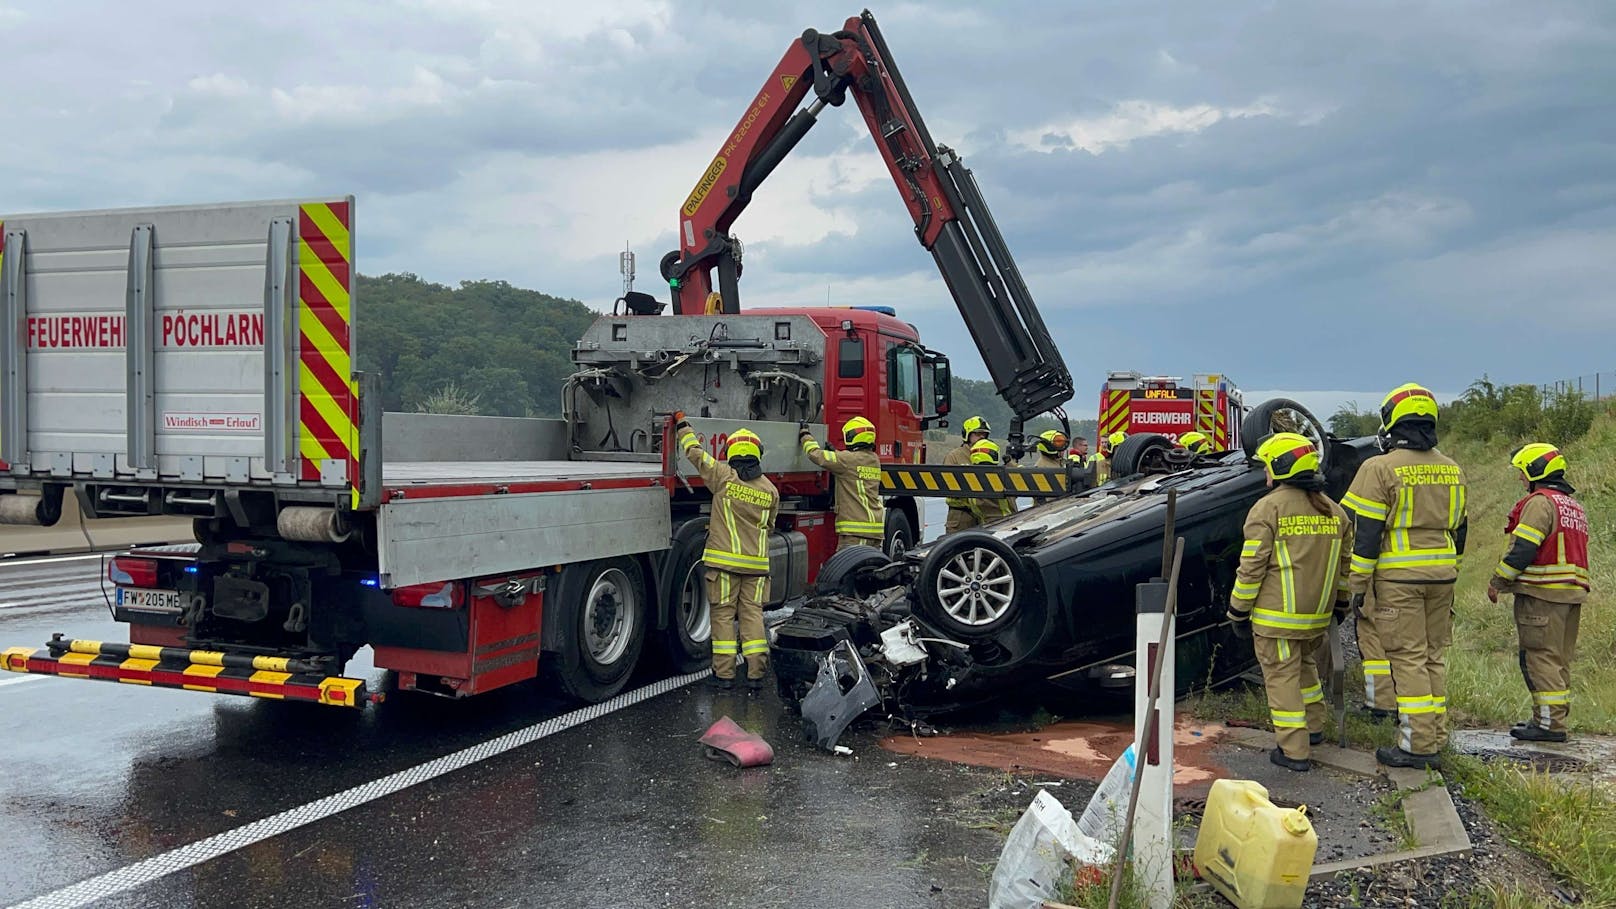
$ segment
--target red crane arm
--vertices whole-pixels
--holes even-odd
[[[1013,445],[1024,420],[1059,407],[1072,398],[1072,381],[972,176],[954,151],[935,145],[871,15],[867,12],[847,20],[842,30],[828,35],[809,29],[789,47],[681,207],[678,249],[664,256],[659,267],[673,292],[675,314],[739,313],[740,246],[728,232],[763,181],[807,133],[825,106],[840,106],[851,92],[914,222],[917,239],[932,254],[1000,392],[1018,418],[1011,431]],[[797,109],[811,91],[816,98],[808,107]]]

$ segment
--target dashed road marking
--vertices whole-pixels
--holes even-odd
[[[152,857],[14,905],[9,909],[76,909],[285,833],[488,759],[663,694],[707,676],[708,670],[667,679],[620,695],[609,700],[549,719],[381,778]]]

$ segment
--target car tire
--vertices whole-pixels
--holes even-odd
[[[1329,445],[1327,428],[1307,408],[1293,400],[1285,398],[1271,398],[1257,405],[1248,412],[1241,422],[1241,440],[1243,449],[1248,457],[1254,457],[1258,447],[1265,438],[1278,432],[1297,432],[1311,440],[1319,450],[1321,461],[1321,471],[1328,468]]]
[[[1173,441],[1166,436],[1158,433],[1142,433],[1129,436],[1113,450],[1111,458],[1111,478],[1131,476],[1142,472],[1152,456],[1172,450],[1174,446]]]
[[[589,703],[599,703],[617,694],[626,684],[636,666],[644,643],[646,620],[646,587],[640,563],[631,558],[621,557],[568,565],[562,570],[556,588],[554,620],[559,623],[556,629],[557,652],[541,657],[541,663],[548,662],[552,675],[568,695]]]
[[[884,538],[884,549],[889,558],[896,560],[902,558],[903,554],[916,545],[916,532],[908,514],[901,508],[889,506],[886,510]]]
[[[662,603],[666,604],[666,626],[660,634],[661,654],[668,668],[677,674],[694,672],[711,665],[711,635],[710,606],[706,598],[705,569],[702,555],[706,539],[707,519],[699,518],[678,527],[668,554],[660,594]]]
[[[919,571],[919,608],[923,619],[949,634],[967,640],[986,638],[1001,631],[1016,620],[1021,611],[1021,600],[1028,590],[1031,578],[1021,559],[1010,546],[989,532],[967,530],[948,535],[932,545]]]
[[[875,592],[881,585],[872,583],[863,575],[867,570],[885,567],[893,561],[881,549],[874,546],[856,545],[836,552],[822,565],[813,585],[814,592],[819,595],[841,595],[859,597]]]

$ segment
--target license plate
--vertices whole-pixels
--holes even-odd
[[[171,613],[180,612],[180,593],[175,590],[118,588],[117,593],[117,605],[122,608],[140,611]]]

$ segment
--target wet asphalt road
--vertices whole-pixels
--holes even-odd
[[[800,744],[797,725],[773,696],[721,695],[687,686],[454,772],[163,877],[94,905],[123,906],[980,906],[1003,833],[981,828],[979,804],[1001,775],[883,753],[873,729],[849,735],[855,758],[827,756]],[[405,695],[363,712],[113,684],[0,674],[0,906],[10,906],[576,709],[532,683],[461,702]],[[126,640],[101,600],[99,558],[0,563],[0,646],[43,644],[53,631],[90,639]],[[713,720],[726,713],[774,744],[778,758],[771,768],[741,772],[705,759],[694,741]],[[377,677],[361,654],[349,673]]]

